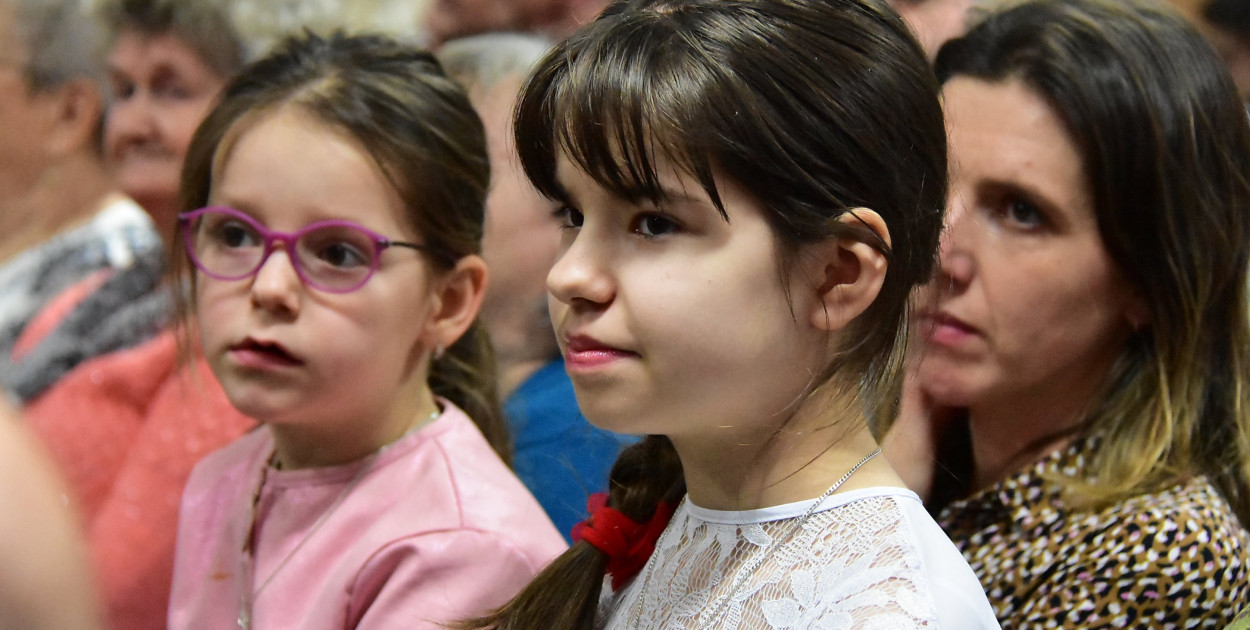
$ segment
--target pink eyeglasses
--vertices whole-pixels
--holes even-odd
[[[254,275],[266,261],[279,241],[283,243],[295,271],[304,284],[329,293],[349,293],[362,287],[378,268],[381,251],[396,246],[440,254],[426,245],[391,240],[354,222],[337,220],[315,222],[293,233],[287,233],[269,230],[251,217],[235,209],[224,207],[207,207],[178,215],[184,243],[192,263],[206,275],[219,280],[240,280]]]

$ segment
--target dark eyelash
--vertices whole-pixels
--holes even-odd
[[[561,230],[567,230],[576,229],[581,226],[572,225],[571,216],[573,212],[580,212],[575,208],[567,204],[563,204],[553,210],[552,215],[555,220],[559,222],[559,226]]]

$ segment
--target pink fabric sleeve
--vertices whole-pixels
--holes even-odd
[[[446,630],[446,623],[484,614],[506,603],[544,567],[530,561],[523,552],[492,534],[473,530],[455,530],[421,535],[393,543],[375,554],[361,570],[349,596],[349,607],[343,627],[364,630]],[[484,559],[489,559],[490,571],[483,571]]]

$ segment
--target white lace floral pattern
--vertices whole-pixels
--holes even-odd
[[[601,611],[607,630],[678,628],[729,630],[783,629],[896,629],[935,627],[937,615],[917,549],[908,535],[904,514],[894,497],[882,496],[862,499],[817,512],[796,529],[800,516],[760,523],[728,524],[700,520],[684,502],[660,540],[650,565],[620,593],[605,595]],[[782,537],[768,558],[756,558],[771,547],[775,536]],[[749,575],[739,574],[755,565]]]

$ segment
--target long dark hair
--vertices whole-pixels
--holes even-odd
[[[1105,437],[1085,480],[1075,480],[1072,490],[1095,503],[1107,503],[1171,484],[1192,474],[1209,475],[1245,525],[1250,526],[1250,441],[1246,420],[1250,337],[1246,272],[1250,251],[1250,124],[1230,78],[1212,49],[1194,28],[1167,6],[1127,0],[1038,0],[996,14],[941,50],[936,63],[940,81],[963,75],[987,81],[1020,80],[1050,103],[1081,154],[1104,247],[1150,309],[1150,322],[1132,336],[1112,370],[1104,394],[1087,416],[1085,430]]]
[[[338,32],[326,38],[307,33],[286,39],[268,56],[248,66],[226,86],[220,101],[198,129],[189,148],[182,175],[181,212],[206,205],[212,185],[212,166],[221,144],[239,122],[273,107],[294,106],[357,139],[378,165],[404,201],[408,221],[437,255],[426,255],[434,269],[449,269],[452,261],[480,251],[489,169],[483,126],[462,89],[445,76],[433,55],[380,36],[348,36]],[[480,323],[476,320],[465,334],[432,363],[430,378],[431,388],[465,410],[504,459],[508,460],[507,434],[498,409],[492,349]],[[190,268],[186,253],[179,247],[173,261],[176,275]],[[185,320],[192,307],[184,299],[178,307]]]
[[[669,161],[697,181],[724,215],[714,173],[740,185],[761,202],[778,243],[779,274],[787,274],[801,245],[840,237],[869,243],[887,256],[890,267],[877,300],[842,332],[849,341],[831,362],[821,383],[835,377],[851,381],[866,406],[891,420],[900,388],[910,289],[928,279],[933,264],[947,190],[945,133],[936,85],[920,48],[897,15],[880,3],[852,0],[630,0],[611,4],[600,18],[550,52],[526,85],[515,116],[516,146],[528,176],[543,194],[561,201],[566,196],[556,176],[556,160],[563,154],[608,190],[625,199],[662,201],[656,162]],[[508,606],[470,626],[509,628],[592,628],[606,558],[595,548],[580,542],[550,566]],[[677,501],[686,490],[681,465],[669,438],[653,434],[623,452],[611,472],[609,504],[638,522],[649,520],[660,500]],[[860,206],[877,212],[888,226],[892,246],[871,230],[839,219]]]

